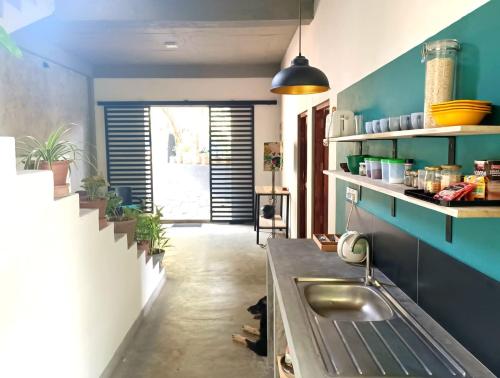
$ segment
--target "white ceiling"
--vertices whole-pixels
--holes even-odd
[[[111,0],[74,0],[70,1],[57,0],[55,15],[28,28],[32,36],[49,41],[92,65],[97,76],[188,76],[192,75],[271,76],[276,72],[297,27],[298,0],[122,0],[118,2]],[[309,23],[313,16],[314,0],[303,0],[304,23]],[[167,50],[163,44],[168,41],[176,41],[179,47],[175,50]]]

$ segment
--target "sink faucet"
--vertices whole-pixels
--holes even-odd
[[[373,257],[369,245],[366,251],[366,258],[365,263],[366,261],[365,274],[365,280],[364,282],[366,286],[370,286],[371,285],[371,281],[373,278],[373,264],[372,259]]]

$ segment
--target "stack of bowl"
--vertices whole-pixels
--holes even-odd
[[[491,102],[487,101],[473,100],[455,100],[434,104],[432,105],[431,112],[435,121],[438,126],[449,126],[472,125],[479,125],[485,116],[491,113]]]

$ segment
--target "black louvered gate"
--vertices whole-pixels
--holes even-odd
[[[150,106],[105,106],[105,122],[107,169],[108,181],[112,187],[126,186],[131,187],[134,204],[144,204],[144,211],[151,212],[153,204],[152,152],[151,143],[151,129]]]
[[[210,106],[210,183],[211,221],[216,222],[244,223],[253,221],[254,193],[254,106]]]

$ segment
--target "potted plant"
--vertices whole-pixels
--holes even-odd
[[[162,215],[161,208],[157,207],[156,206],[154,214],[148,214],[144,213],[139,216],[137,221],[136,236],[139,250],[147,251],[146,252],[153,257],[153,263],[155,264],[162,260],[169,240],[166,236],[166,231],[164,226],[161,222]]]
[[[70,128],[60,127],[50,134],[45,142],[32,136],[27,136],[19,140],[17,148],[20,153],[22,163],[24,164],[24,169],[29,169],[50,170],[53,172],[55,192],[55,197],[61,197],[68,194],[67,178],[70,166],[70,164],[74,163],[83,156],[83,151],[75,144],[63,138],[70,132]]]
[[[106,180],[101,176],[96,176],[91,176],[87,177],[82,180],[82,187],[85,191],[80,193],[80,208],[97,209],[99,210],[99,223],[101,229],[107,225],[106,216],[106,211],[108,199],[107,198],[108,186]]]
[[[142,252],[143,251],[149,254],[151,237],[151,214],[142,213],[137,216],[136,230],[135,235],[136,233],[136,238],[138,250]]]
[[[140,211],[136,209],[124,207],[122,205],[123,199],[113,191],[108,193],[106,212],[107,220],[114,223],[114,233],[127,234],[127,243],[129,248],[134,243],[136,230],[137,218]]]

